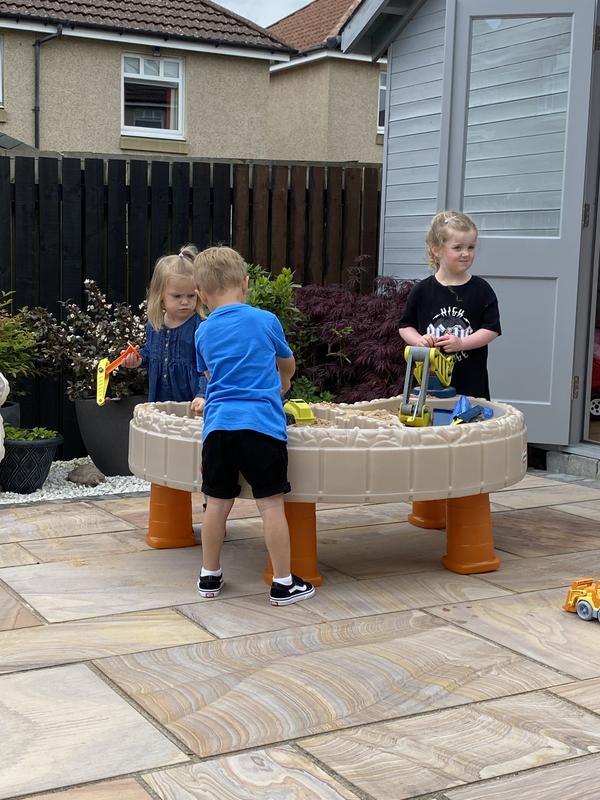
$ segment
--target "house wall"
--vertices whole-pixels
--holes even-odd
[[[41,49],[41,148],[47,150],[108,153],[132,152],[121,148],[121,56],[123,52],[151,53],[151,49],[83,39],[63,38],[44,44]],[[161,55],[182,58],[185,62],[185,135],[187,155],[212,158],[266,158],[268,154],[265,111],[268,105],[269,77],[269,61],[161,49]],[[4,31],[5,100],[6,122],[0,125],[0,130],[33,145],[34,42],[37,35]]]
[[[388,111],[386,127],[387,155],[384,173],[384,214],[382,222],[382,274],[406,278],[423,277],[427,269],[424,238],[430,219],[436,212],[439,175],[445,14],[445,0],[428,0],[388,49],[388,60],[390,69]]]
[[[269,114],[270,132],[270,148],[271,158],[278,160],[311,160],[326,161],[328,142],[328,112],[330,75],[329,62],[324,60],[315,63],[271,73],[270,82]]]
[[[368,63],[332,58],[272,72],[270,107],[272,158],[280,160],[333,161],[357,161],[363,163],[381,163],[383,156],[383,145],[377,141],[377,112],[379,89],[379,66]]]
[[[367,163],[381,163],[383,158],[383,136],[377,136],[377,125],[380,65],[366,62],[347,61],[333,58],[330,64],[328,139],[328,161],[350,161],[355,160]]]

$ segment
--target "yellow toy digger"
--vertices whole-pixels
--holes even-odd
[[[575,580],[568,591],[563,610],[575,613],[583,620],[588,621],[594,619],[599,620],[600,602],[600,582],[596,582],[590,578]]]
[[[400,411],[400,421],[405,425],[412,427],[420,427],[432,425],[432,415],[431,410],[425,403],[430,376],[437,378],[440,384],[446,388],[450,385],[454,362],[454,356],[446,356],[436,348],[412,346],[407,346],[404,351],[404,356],[407,363],[402,401]],[[411,398],[414,378],[421,386],[417,399]]]

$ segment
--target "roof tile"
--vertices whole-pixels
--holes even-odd
[[[302,51],[321,47],[325,47],[327,38],[337,36],[346,22],[361,0],[314,0],[312,2],[268,27],[268,31],[288,43],[291,47]]]
[[[238,46],[283,51],[288,49],[276,35],[208,0],[105,0],[0,0],[0,17],[17,17],[94,27],[102,27],[140,33],[173,37]]]

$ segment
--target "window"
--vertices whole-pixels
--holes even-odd
[[[0,37],[0,107],[4,107],[4,41],[3,37]]]
[[[379,72],[379,88],[378,109],[377,132],[383,134],[385,129],[385,113],[386,105],[387,83],[387,72]]]
[[[183,111],[182,106],[183,84],[183,64],[181,60],[130,54],[125,54],[123,58],[123,89],[122,132],[130,135],[134,134],[148,137],[183,138]]]

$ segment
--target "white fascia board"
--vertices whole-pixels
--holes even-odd
[[[375,63],[384,65],[387,64],[387,58],[381,58],[374,62],[371,56],[355,54],[348,54],[333,50],[323,50],[304,56],[291,58],[289,62],[275,65],[270,68],[271,73],[277,72],[303,66],[327,59],[339,59],[356,62],[366,62],[371,64]]]
[[[356,12],[343,28],[341,45],[342,51],[346,52],[352,48],[363,35],[374,18],[380,13],[389,0],[365,0]]]
[[[289,54],[258,49],[229,46],[172,39],[167,36],[147,36],[127,33],[121,34],[114,32],[88,28],[72,28],[63,26],[62,36],[89,39],[129,45],[156,47],[192,52],[202,52],[220,55],[286,62],[290,59]],[[56,33],[58,29],[56,25],[0,18],[0,29],[9,29],[47,34]]]

